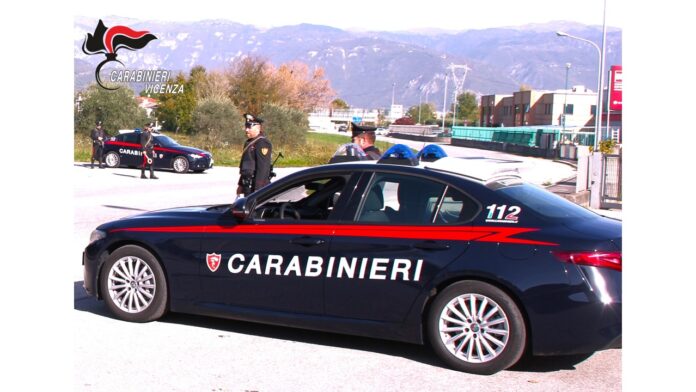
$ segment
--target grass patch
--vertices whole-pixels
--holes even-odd
[[[273,146],[273,159],[282,151],[284,158],[278,160],[275,167],[296,167],[315,166],[327,163],[340,145],[351,142],[351,138],[347,135],[307,132],[305,145],[299,147]],[[215,166],[227,166],[238,167],[241,158],[242,144],[223,147],[215,147],[210,150],[215,161]],[[74,161],[89,162],[91,155],[91,140],[88,136],[80,135],[75,135],[74,144]],[[172,138],[182,145],[195,147],[204,146],[203,137],[182,134],[162,133]],[[375,146],[384,152],[393,144],[381,141],[377,141]]]

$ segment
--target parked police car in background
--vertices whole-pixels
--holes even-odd
[[[514,172],[486,167],[476,160],[435,156],[432,151],[421,154],[420,161],[399,144],[386,152],[381,161],[328,164],[294,173],[230,205],[199,206],[150,212],[103,224],[93,232],[83,255],[85,290],[101,299],[118,318],[136,322],[156,320],[168,311],[207,315],[419,343],[427,342],[450,367],[472,373],[491,374],[514,365],[526,351],[537,356],[588,353],[620,345],[622,302],[621,288],[622,246],[621,222],[602,217],[540,188],[523,182]]]
[[[189,171],[202,172],[213,167],[213,158],[210,152],[191,147],[179,145],[176,141],[169,137],[161,134],[153,133],[155,158],[153,164],[155,169],[172,169],[178,173],[185,173]],[[121,166],[136,167],[142,167],[143,159],[139,137],[141,133],[138,129],[134,131],[126,131],[110,138],[105,142],[104,149],[105,162],[108,167],[113,168]]]

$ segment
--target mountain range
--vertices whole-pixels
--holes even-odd
[[[463,90],[479,95],[510,94],[524,85],[540,90],[556,90],[566,88],[566,63],[572,63],[568,73],[568,86],[583,85],[595,92],[597,83],[598,52],[592,45],[575,39],[559,37],[554,32],[560,31],[592,41],[601,47],[603,27],[563,22],[475,30],[467,28],[463,20],[461,31],[397,32],[374,31],[359,32],[318,25],[304,24],[263,29],[226,20],[210,20],[194,22],[170,22],[106,16],[103,21],[107,27],[123,25],[138,31],[147,30],[158,38],[139,51],[119,50],[118,59],[129,69],[163,69],[188,73],[192,66],[201,65],[208,70],[221,70],[245,56],[253,56],[265,59],[277,66],[290,61],[301,61],[312,67],[322,67],[337,96],[353,107],[374,108],[388,108],[393,102],[406,108],[428,100],[439,110],[443,104],[446,74],[448,104],[452,102],[454,86],[450,64],[465,65],[469,68],[464,79],[462,69],[456,71],[459,81],[463,80]],[[104,59],[102,55],[89,56],[82,52],[82,45],[88,33],[94,33],[99,19],[78,16],[74,20],[74,88],[79,91],[94,82],[94,69]],[[621,65],[622,30],[608,27],[606,38],[606,70],[612,65]]]

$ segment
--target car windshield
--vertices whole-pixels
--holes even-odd
[[[534,185],[523,183],[518,185],[502,187],[495,191],[501,193],[519,202],[545,218],[556,220],[579,219],[594,219],[600,216],[553,193]]]
[[[162,135],[157,135],[155,137],[157,141],[161,146],[166,147],[175,147],[180,145],[175,141],[176,140],[170,138],[170,137]]]

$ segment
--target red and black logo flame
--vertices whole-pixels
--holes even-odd
[[[83,52],[88,55],[93,55],[103,53],[107,58],[96,67],[95,76],[98,84],[103,88],[110,90],[119,89],[105,87],[101,82],[99,74],[100,70],[106,63],[114,61],[124,65],[120,61],[116,59],[118,50],[122,48],[133,50],[143,49],[151,41],[158,38],[148,31],[137,31],[125,26],[115,26],[108,28],[104,25],[103,21],[100,19],[93,35],[88,33],[82,47]]]

